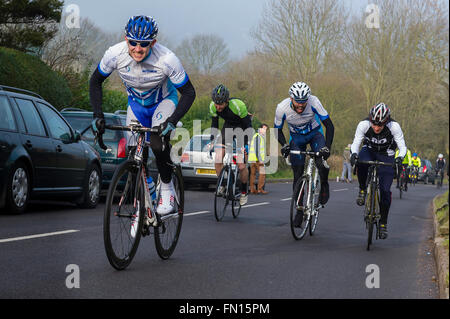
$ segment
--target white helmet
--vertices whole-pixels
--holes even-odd
[[[306,83],[302,82],[296,82],[290,87],[289,92],[290,97],[294,99],[296,102],[301,103],[305,103],[308,99],[310,95],[310,89],[308,85]]]
[[[439,159],[442,159],[444,157],[443,154],[440,153],[438,156]]]
[[[390,116],[390,111],[388,107],[388,106],[383,103],[380,103],[376,105],[371,108],[369,115],[370,122],[371,122],[377,125],[384,125],[388,120]]]

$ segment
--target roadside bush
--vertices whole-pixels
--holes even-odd
[[[0,47],[0,84],[3,85],[15,87],[32,91],[40,95],[55,107],[59,109],[65,105],[72,99],[72,95],[66,80],[60,75],[52,70],[43,62],[37,57],[12,49]]]

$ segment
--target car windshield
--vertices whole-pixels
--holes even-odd
[[[92,119],[87,117],[77,117],[72,115],[64,114],[63,115],[73,128],[78,131],[81,132],[92,123]],[[105,130],[103,137],[103,141],[112,141],[117,140],[117,131]],[[83,140],[93,140],[94,138],[93,134],[91,129],[90,129],[84,133],[82,137]],[[113,121],[110,119],[106,118],[106,124],[113,124]]]

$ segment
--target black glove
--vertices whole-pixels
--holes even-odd
[[[98,134],[103,135],[105,131],[105,122],[104,118],[96,118],[92,121],[91,125],[94,132],[94,133]]]
[[[285,144],[281,149],[281,153],[284,158],[288,158],[286,157],[289,156],[290,152],[290,146],[289,144]]]
[[[356,163],[359,157],[357,153],[353,153],[351,156],[350,160],[351,166],[354,166]]]
[[[324,160],[327,160],[329,158],[330,154],[330,149],[326,146],[322,147],[319,151],[321,157],[322,156]]]
[[[171,131],[176,129],[175,125],[172,123],[168,121],[167,121],[159,125],[160,136],[163,137],[169,134],[170,136]]]
[[[395,160],[395,164],[398,168],[399,167],[402,165],[403,159],[402,157],[396,157]]]

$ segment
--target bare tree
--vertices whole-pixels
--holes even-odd
[[[184,39],[181,44],[177,47],[175,51],[184,64],[186,64],[186,68],[190,69],[195,72],[208,75],[221,69],[229,60],[229,51],[223,39],[217,35],[205,34],[197,34],[190,38]]]
[[[251,33],[257,42],[258,50],[272,57],[276,63],[283,66],[287,71],[302,79],[307,80],[327,67],[331,55],[338,50],[339,44],[343,34],[348,14],[342,2],[331,0],[272,0],[269,6],[265,8],[262,19],[257,28]]]

